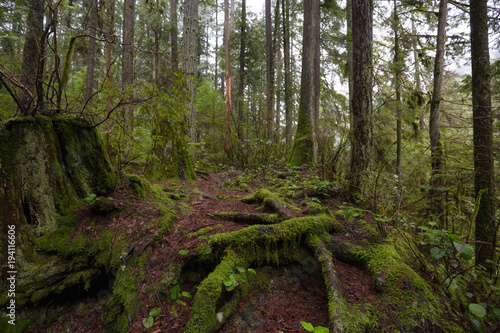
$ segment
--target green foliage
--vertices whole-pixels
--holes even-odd
[[[161,308],[153,308],[149,313],[149,317],[147,318],[143,318],[143,325],[145,328],[149,328],[153,326],[154,322],[154,317],[158,316],[161,312]]]
[[[329,331],[329,329],[325,327],[321,326],[318,326],[314,327],[311,323],[302,321],[300,322],[303,327],[303,328],[309,332],[320,333],[328,333]]]
[[[224,279],[223,282],[224,286],[225,286],[227,291],[231,291],[241,284],[242,283],[244,283],[248,281],[247,275],[250,273],[254,275],[256,275],[256,274],[255,270],[251,268],[245,269],[244,267],[240,266],[236,266],[238,273],[236,273],[230,274],[229,279]]]
[[[172,309],[173,314],[177,317],[177,311],[176,307],[177,305],[186,306],[187,304],[179,298],[184,297],[192,298],[190,297],[192,297],[190,293],[186,291],[181,291],[180,289],[180,285],[176,284],[178,285],[175,285],[171,292],[171,298],[174,302]]]

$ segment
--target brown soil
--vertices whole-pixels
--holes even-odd
[[[205,179],[199,178],[196,185],[186,182],[174,184],[162,184],[166,187],[175,188],[189,195],[189,199],[181,201],[191,209],[178,211],[178,218],[170,232],[166,233],[160,241],[153,242],[145,248],[148,259],[145,265],[146,277],[139,289],[141,304],[139,313],[132,320],[132,326],[129,332],[181,332],[188,319],[193,299],[184,297],[187,306],[176,306],[177,317],[173,313],[170,295],[159,293],[158,288],[171,263],[188,262],[182,274],[188,276],[181,286],[181,291],[187,291],[193,295],[196,293],[196,286],[213,267],[200,267],[189,265],[192,255],[183,256],[179,254],[179,250],[192,250],[207,241],[195,237],[191,239],[185,236],[206,227],[215,227],[215,230],[204,236],[241,229],[247,226],[214,218],[213,211],[230,212],[256,212],[256,207],[239,202],[241,197],[248,194],[223,186],[224,178],[220,175],[210,175]],[[292,264],[281,267],[254,267],[258,271],[266,270],[271,278],[266,282],[256,283],[251,292],[241,300],[236,315],[219,331],[224,333],[239,332],[305,332],[299,321],[311,322],[314,326],[328,326],[327,298],[321,278],[307,275],[302,268]],[[159,218],[158,208],[151,203],[139,200],[130,195],[126,189],[120,189],[113,197],[116,206],[125,207],[120,214],[112,220],[91,212],[88,208],[84,211],[77,232],[87,232],[98,238],[104,228],[123,231],[136,241],[136,252],[143,248],[153,236],[158,227],[144,228]],[[79,304],[69,304],[50,328],[51,332],[101,332],[105,330],[105,324],[100,320],[102,313],[102,306],[112,294],[104,288],[93,295],[88,296]],[[377,295],[371,286],[370,277],[363,269],[335,260],[335,267],[343,287],[343,294],[347,301],[353,303],[375,302]],[[155,324],[149,329],[144,328],[142,321],[151,309],[161,307],[161,314],[155,318]],[[341,193],[337,200],[333,197],[323,200],[334,211],[345,199]],[[262,179],[256,179],[249,185],[253,190],[270,185],[265,183]],[[303,216],[300,212],[286,210],[292,216]],[[300,198],[293,203],[300,206]],[[107,274],[112,278],[112,271]],[[349,237],[360,236],[353,234]]]

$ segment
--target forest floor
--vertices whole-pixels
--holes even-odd
[[[86,207],[82,213],[76,232],[92,233],[98,238],[103,229],[113,230],[136,236],[136,250],[146,248],[147,259],[144,263],[145,277],[139,288],[140,310],[134,318],[129,318],[132,324],[130,332],[181,332],[188,321],[194,298],[182,297],[185,306],[177,305],[175,316],[170,295],[160,289],[165,274],[174,263],[183,266],[181,290],[195,295],[196,286],[211,270],[189,262],[194,258],[194,249],[202,245],[207,240],[188,236],[201,230],[211,230],[205,236],[242,229],[249,225],[221,220],[214,216],[214,212],[256,212],[257,206],[243,203],[239,200],[248,193],[235,186],[228,186],[239,174],[207,174],[199,178],[195,184],[189,182],[159,183],[164,187],[175,191],[182,204],[177,213],[178,217],[169,232],[165,233],[162,239],[148,244],[158,228],[145,226],[152,225],[159,215],[158,208],[152,203],[133,197],[127,188],[119,189],[113,196],[116,206],[126,207],[115,219],[105,218],[96,221]],[[299,322],[304,321],[317,326],[328,326],[327,297],[322,279],[316,279],[305,273],[303,265],[289,263],[280,267],[254,267],[259,275],[266,273],[266,281],[252,284],[252,289],[240,302],[236,313],[220,331],[225,333],[240,332],[307,332]],[[60,316],[45,332],[105,332],[106,326],[102,321],[102,306],[111,296],[111,288],[102,287],[98,290],[93,288],[78,302],[67,302],[65,310],[60,312]],[[362,268],[343,263],[334,259],[335,267],[342,285],[342,293],[348,303],[355,304],[369,303],[384,306],[379,300],[369,274]],[[345,192],[339,190],[320,197],[322,206],[336,212],[348,199]],[[257,175],[245,184],[253,191],[266,187],[272,187],[275,180]],[[336,216],[347,232],[339,237],[354,241],[360,236],[352,222]],[[154,325],[150,328],[143,327],[143,320],[152,308],[161,308],[161,313],[154,318]],[[308,196],[304,189],[303,195],[290,200],[295,206],[306,209],[301,202]],[[303,211],[284,209],[292,217],[305,216]],[[376,224],[372,216],[367,213],[363,218],[366,222]],[[378,323],[378,331],[384,332],[384,326],[398,323]],[[311,253],[311,266],[318,264]],[[191,250],[187,255],[180,255],[180,250]],[[132,268],[132,274],[137,274],[137,268]],[[107,274],[112,278],[112,271]],[[311,197],[316,193],[309,193]]]

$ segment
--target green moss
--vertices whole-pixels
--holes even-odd
[[[228,278],[235,270],[236,266],[246,266],[245,261],[232,250],[226,250],[223,258],[221,262],[200,284],[194,297],[194,303],[189,320],[183,332],[188,333],[212,332],[219,324],[217,318],[217,302],[221,295],[224,289],[223,284],[223,280]]]
[[[113,296],[105,306],[103,314],[103,321],[107,323],[115,332],[125,332],[129,330],[129,324],[127,314],[133,318],[140,305],[137,290],[136,281],[131,272],[127,267],[118,271],[113,287]]]
[[[187,234],[186,237],[190,239],[199,237],[200,236],[207,234],[215,230],[220,229],[224,227],[224,225],[220,224],[216,224],[218,225],[211,227],[213,226],[202,228],[195,232]]]
[[[300,211],[300,208],[294,206],[284,201],[281,196],[276,193],[271,192],[265,188],[261,188],[253,194],[246,196],[241,199],[242,202],[251,204],[254,203],[262,203],[261,210],[269,206],[271,201],[278,203],[282,208],[290,208],[297,211]]]
[[[211,240],[208,244],[217,251],[228,246],[250,253],[252,257],[260,263],[265,262],[272,263],[270,262],[279,263],[280,257],[286,258],[290,256],[290,250],[299,245],[301,241],[306,235],[313,234],[319,234],[341,228],[341,225],[334,219],[325,215],[320,215],[312,217],[305,217],[290,219],[274,225],[255,225],[236,231],[217,235],[217,241]]]

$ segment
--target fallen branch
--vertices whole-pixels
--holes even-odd
[[[284,216],[280,216],[277,214],[253,213],[247,213],[225,212],[214,212],[213,215],[218,218],[223,220],[230,221],[237,223],[252,224],[250,225],[261,224],[266,224],[264,225],[274,224],[288,219]]]

